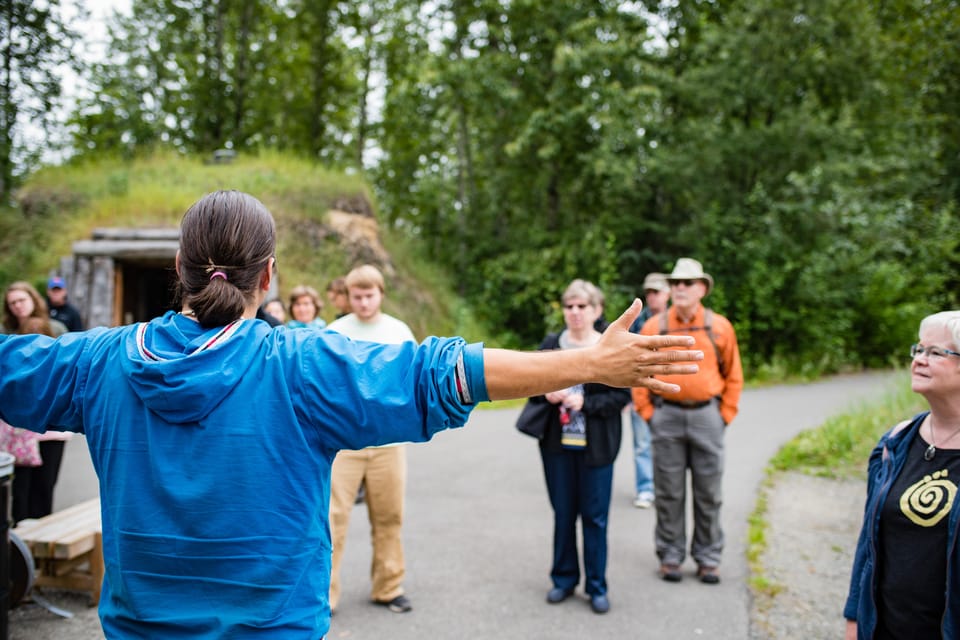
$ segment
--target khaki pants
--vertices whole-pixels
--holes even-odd
[[[361,482],[366,484],[366,502],[370,524],[373,550],[371,568],[371,600],[389,601],[403,593],[402,584],[405,568],[401,534],[403,517],[406,474],[405,445],[399,445],[353,451],[340,451],[335,458],[332,468],[330,522],[333,550],[329,601],[332,610],[336,608],[341,592],[340,569],[350,517]]]

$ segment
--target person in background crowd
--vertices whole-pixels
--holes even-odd
[[[633,504],[638,508],[650,508],[654,500],[653,466],[650,427],[631,405],[629,409],[633,435],[636,487]],[[645,305],[640,315],[630,328],[631,332],[638,333],[646,320],[666,310],[669,297],[670,288],[665,274],[654,272],[646,275],[643,283],[644,301]]]
[[[681,391],[665,393],[638,387],[633,392],[636,411],[649,423],[652,434],[657,523],[655,533],[656,552],[660,560],[660,577],[669,582],[678,582],[683,579],[680,568],[686,556],[686,499],[687,469],[691,477],[694,523],[690,552],[698,566],[696,577],[705,584],[719,584],[719,568],[724,540],[720,517],[725,430],[737,414],[743,383],[742,367],[734,328],[727,319],[702,305],[701,301],[713,289],[713,278],[703,271],[701,263],[690,258],[679,258],[669,277],[672,307],[648,320],[641,329],[641,335],[692,334],[706,357],[699,370]],[[676,383],[679,378],[658,375],[659,380]]]
[[[57,337],[67,332],[67,327],[62,323],[49,317],[47,306],[45,301],[33,286],[23,281],[17,281],[10,284],[6,290],[4,300],[3,329],[5,333],[20,333],[23,321],[28,318],[42,318],[48,321],[52,337]]]
[[[345,278],[339,277],[330,281],[327,287],[326,292],[327,298],[336,313],[336,320],[351,312],[351,308]]]
[[[612,386],[647,386],[659,393],[676,393],[678,386],[651,377],[696,372],[702,351],[667,349],[694,345],[692,336],[635,336],[626,330],[641,308],[636,300],[593,347],[536,354],[488,348],[456,338],[426,338],[422,343],[380,344],[352,340],[331,331],[276,331],[254,318],[272,284],[276,231],[272,215],[260,201],[245,193],[219,190],[193,204],[181,220],[176,266],[179,308],[149,322],[69,333],[55,340],[45,336],[0,335],[0,419],[41,433],[50,427],[84,433],[99,478],[105,571],[99,608],[105,638],[221,639],[323,638],[329,630],[330,538],[328,524],[330,470],[336,452],[404,441],[426,441],[442,430],[464,425],[477,402],[532,396],[593,381]]]
[[[308,285],[298,285],[291,290],[289,298],[290,302],[290,314],[293,318],[286,323],[289,328],[312,328],[320,330],[326,328],[326,323],[320,316],[323,304],[316,290]]]
[[[68,331],[82,331],[84,327],[79,311],[67,301],[68,292],[65,280],[61,277],[50,277],[47,284],[47,300],[49,308],[49,316],[63,324]]]
[[[930,409],[898,424],[881,437],[869,458],[867,493],[863,522],[856,548],[848,595],[844,609],[847,640],[952,639],[960,637],[960,550],[957,543],[960,532],[960,502],[957,498],[960,469],[960,311],[954,310],[927,315],[919,324],[919,342],[911,346],[911,389],[926,400]]]
[[[670,286],[665,273],[651,272],[646,275],[642,287],[644,298],[644,307],[640,314],[630,327],[631,332],[639,334],[642,327],[650,318],[666,310],[670,299]]]
[[[530,398],[531,402],[549,403],[557,407],[540,442],[540,450],[547,488],[554,515],[553,559],[550,575],[553,585],[547,595],[547,603],[557,604],[571,597],[580,581],[580,566],[577,545],[577,520],[580,520],[583,541],[584,589],[596,614],[606,613],[610,608],[605,575],[607,556],[607,524],[612,491],[613,465],[621,444],[622,410],[630,401],[630,390],[600,384],[584,384],[565,388]],[[594,326],[599,303],[598,289],[591,283],[578,279],[570,283],[561,297],[565,327],[563,331],[546,335],[539,350],[574,350],[592,346],[600,340],[601,334]]]
[[[282,301],[276,297],[263,304],[262,308],[265,313],[269,315],[276,320],[278,324],[284,324],[286,321],[286,310]]]
[[[407,462],[405,445],[394,443],[357,451],[341,450],[334,461],[332,469],[330,522],[333,547],[330,594],[330,609],[336,610],[341,594],[340,570],[351,511],[363,483],[371,531],[372,550],[371,573],[371,600],[397,613],[410,612],[412,605],[402,586],[405,570],[402,535]],[[385,283],[381,272],[373,265],[363,265],[350,271],[344,280],[353,312],[334,321],[328,328],[352,339],[388,344],[417,343],[413,333],[404,322],[383,312],[381,307],[385,294]]]

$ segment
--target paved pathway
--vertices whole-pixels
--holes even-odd
[[[654,512],[632,507],[633,474],[629,428],[615,467],[614,495],[610,518],[608,583],[612,609],[606,616],[593,615],[582,593],[559,606],[544,603],[549,585],[552,521],[535,441],[512,429],[517,409],[476,411],[467,428],[440,434],[428,445],[410,445],[405,539],[408,573],[405,585],[415,610],[400,616],[368,603],[369,531],[364,507],[354,509],[343,567],[344,592],[328,638],[332,640],[497,638],[501,640],[607,638],[712,638],[744,640],[749,634],[749,598],[745,555],[747,522],[766,463],[781,445],[803,429],[817,426],[831,415],[855,407],[861,400],[878,396],[890,388],[890,374],[842,375],[816,384],[750,390],[744,393],[741,413],[728,431],[723,518],[727,542],[720,586],[704,586],[692,578],[693,564],[688,560],[684,582],[669,585],[656,578],[657,561],[653,549]],[[96,494],[96,483],[81,439],[75,439],[69,447],[57,495],[57,509]],[[80,638],[70,627],[80,621],[53,621],[64,633],[28,633],[15,629],[12,638]]]

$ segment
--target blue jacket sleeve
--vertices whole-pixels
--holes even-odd
[[[324,431],[324,441],[339,449],[359,449],[371,446],[406,441],[417,442],[429,440],[436,432],[463,425],[477,402],[489,400],[483,370],[482,344],[467,344],[460,338],[428,338],[422,343],[383,344],[354,341],[330,331],[305,339],[299,350],[301,366],[296,403],[299,419]]]
[[[91,336],[104,330],[100,329],[92,332],[69,333],[56,340],[44,335],[18,335],[0,336],[0,417],[12,425],[38,432],[51,428],[64,431],[82,431],[81,404],[78,400],[85,382],[85,352],[90,343]]]
[[[857,620],[860,600],[863,596],[869,597],[869,594],[861,594],[861,589],[870,585],[863,585],[864,575],[872,575],[872,571],[864,571],[868,568],[871,534],[874,525],[871,512],[871,504],[878,489],[877,485],[885,442],[889,435],[889,431],[880,440],[871,453],[868,464],[868,479],[863,520],[856,547],[848,594],[843,613],[844,617],[849,620]]]

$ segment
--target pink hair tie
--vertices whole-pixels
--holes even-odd
[[[227,276],[224,272],[220,271],[216,271],[212,273],[210,277],[210,281],[212,282],[212,280],[218,278],[218,277],[224,279],[225,281],[228,280]]]

